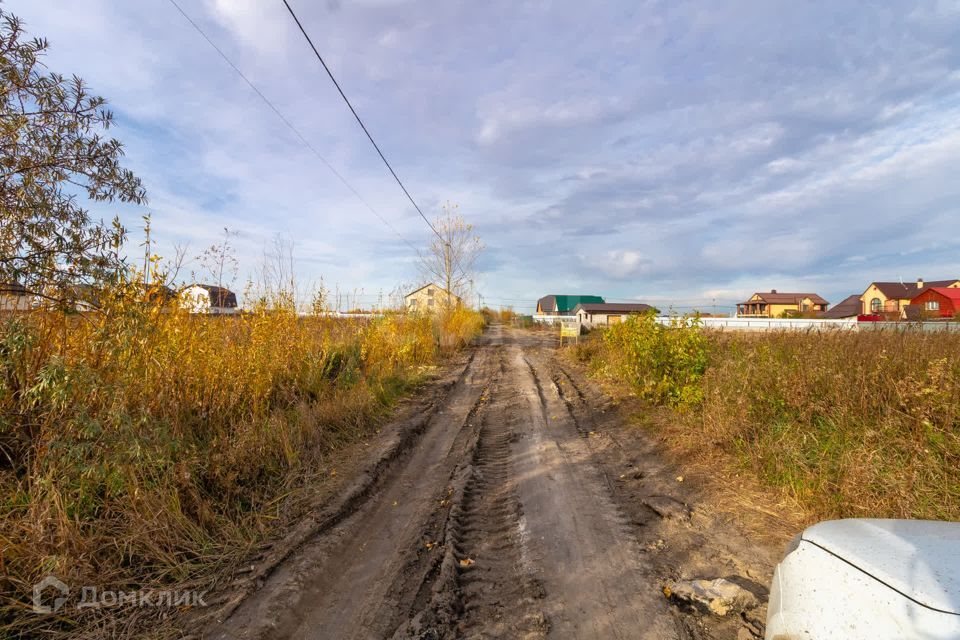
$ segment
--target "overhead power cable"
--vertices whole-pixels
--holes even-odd
[[[294,134],[305,147],[309,150],[335,175],[346,188],[350,191],[382,222],[401,240],[411,247],[415,251],[419,250],[405,237],[366,200],[346,179],[306,138],[291,122],[242,71],[183,9],[176,0],[168,0],[178,11],[222,58]]]
[[[353,115],[382,160],[406,196],[424,221],[441,241],[445,241],[414,200],[390,164],[356,111],[311,39],[288,1],[282,0],[288,11],[302,34]]]

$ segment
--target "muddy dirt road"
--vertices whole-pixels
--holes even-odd
[[[663,586],[676,579],[724,577],[752,592],[763,603],[774,552],[752,545],[732,524],[683,493],[675,471],[648,443],[623,445],[613,427],[623,420],[596,387],[555,357],[553,337],[492,326],[470,356],[436,389],[431,401],[386,427],[357,481],[290,544],[281,561],[260,570],[254,586],[201,635],[217,639],[520,638],[751,638],[762,632],[763,607],[718,618],[693,607],[675,605],[664,596]]]

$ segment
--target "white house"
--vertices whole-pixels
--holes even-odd
[[[658,312],[655,308],[649,305],[641,303],[583,303],[576,306],[574,313],[582,326],[588,329],[615,324],[624,321],[630,314],[640,314],[650,312]]]
[[[180,289],[179,296],[181,305],[192,313],[199,314],[233,314],[238,312],[236,295],[228,289],[214,285],[200,284],[192,284]]]

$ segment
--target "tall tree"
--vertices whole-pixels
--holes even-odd
[[[120,141],[102,136],[114,121],[104,98],[90,94],[84,82],[77,76],[65,77],[47,70],[41,59],[49,44],[42,38],[28,38],[18,17],[0,10],[0,282],[20,282],[32,292],[63,301],[77,284],[97,282],[123,268],[120,248],[126,232],[116,219],[110,224],[93,220],[79,197],[84,196],[93,201],[145,203],[146,195],[140,179],[119,164],[124,152]]]
[[[450,293],[460,298],[464,297],[474,277],[476,261],[484,247],[472,224],[467,223],[459,212],[458,205],[447,202],[443,207],[442,214],[435,219],[433,224],[440,237],[435,237],[427,249],[420,253],[420,266],[424,279],[434,282]]]

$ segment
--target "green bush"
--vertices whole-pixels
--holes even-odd
[[[604,374],[627,382],[633,386],[639,395],[658,404],[667,404],[673,406],[697,405],[702,399],[701,380],[707,367],[707,342],[701,331],[698,318],[674,318],[669,326],[658,324],[653,314],[631,316],[626,322],[610,326],[602,333],[603,347],[600,362]]]

